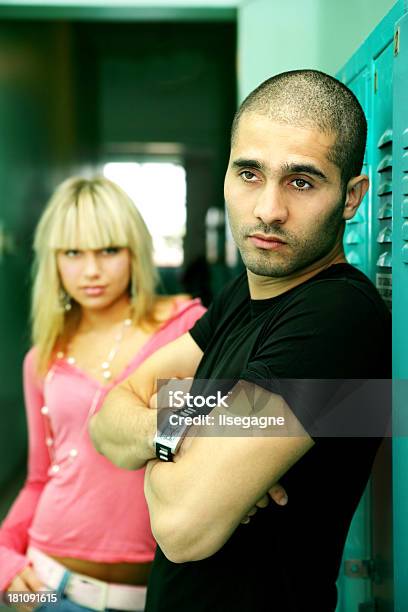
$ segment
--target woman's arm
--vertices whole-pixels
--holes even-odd
[[[32,349],[25,358],[23,371],[25,403],[27,417],[29,441],[28,470],[27,480],[0,528],[0,591],[5,591],[12,580],[19,573],[28,565],[29,561],[25,555],[28,541],[28,530],[32,522],[39,499],[48,478],[47,474],[50,464],[48,452],[45,442],[45,433],[43,419],[40,410],[43,405],[43,392],[35,371],[35,349]]]

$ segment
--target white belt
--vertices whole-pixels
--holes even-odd
[[[66,571],[70,573],[64,592],[69,600],[80,605],[99,611],[105,610],[105,608],[127,611],[133,611],[144,610],[146,597],[146,587],[129,585],[113,584],[98,580],[85,575],[73,572],[44,553],[33,547],[29,547],[27,553],[40,580],[50,589],[57,590]]]

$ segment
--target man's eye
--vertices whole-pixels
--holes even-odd
[[[293,185],[296,190],[301,191],[306,191],[312,188],[312,185],[305,180],[300,178],[299,178],[292,180],[290,184]]]
[[[255,180],[257,178],[255,174],[250,171],[244,171],[240,173],[241,178],[246,182],[254,182],[254,178]]]

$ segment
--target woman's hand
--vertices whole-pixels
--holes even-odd
[[[152,409],[157,409],[157,392],[150,397],[149,404],[149,408]]]
[[[276,503],[282,506],[286,505],[288,498],[285,489],[278,483],[272,487],[255,505],[247,514],[241,521],[241,524],[247,524],[250,522],[250,518],[256,514],[258,508],[265,508],[270,502],[270,498]]]
[[[46,590],[46,586],[41,582],[32,567],[27,566],[18,574],[16,576],[10,584],[7,590],[7,593],[34,593],[34,592]],[[31,604],[29,603],[22,605],[13,604],[13,607],[21,612],[32,612],[33,609],[39,605],[36,601]]]

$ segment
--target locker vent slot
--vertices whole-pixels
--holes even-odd
[[[352,219],[348,220],[347,224],[351,225],[352,224],[356,224],[361,223],[365,220],[364,219],[359,209]]]
[[[402,138],[403,143],[402,160],[402,169],[404,174],[402,178],[402,191],[403,199],[401,207],[402,219],[403,219],[401,230],[402,241],[408,242],[408,221],[403,221],[408,218],[408,194],[408,173],[408,162],[408,151],[403,150],[408,148],[408,127],[403,131]],[[402,262],[408,265],[408,244],[404,244],[402,247],[401,254]]]
[[[388,144],[392,143],[393,133],[392,129],[386,129],[379,139],[377,146],[380,150],[382,148]]]
[[[393,133],[391,128],[387,128],[383,133],[378,142],[378,147],[381,152],[380,158],[377,167],[377,220],[377,243],[381,249],[376,262],[377,269],[376,274],[376,285],[382,297],[390,309],[392,304],[392,216],[393,212],[392,199],[392,169],[393,165],[392,144]]]
[[[392,302],[392,275],[390,274],[376,273],[376,285],[378,290],[386,304],[391,310]]]
[[[403,155],[402,164],[403,173],[404,172],[408,172],[408,151],[405,151]]]
[[[391,199],[383,203],[382,205],[381,203],[378,214],[378,219],[382,220],[385,219],[391,219],[392,217],[392,199]]]
[[[403,147],[404,149],[408,149],[408,128],[406,128],[403,133],[402,139]]]
[[[347,259],[349,263],[355,266],[359,267],[362,263],[361,257],[359,256],[357,252],[353,251],[350,251],[347,256]]]
[[[377,194],[379,196],[388,195],[386,194],[392,193],[392,182],[390,181],[386,181],[382,183],[381,183],[378,189]]]
[[[392,156],[390,153],[389,155],[385,155],[381,160],[377,167],[377,172],[381,173],[388,169],[392,168],[393,162]]]
[[[346,244],[351,245],[355,244],[359,244],[363,241],[362,240],[357,231],[353,230],[351,230],[347,235],[346,240]]]
[[[392,243],[392,228],[390,227],[383,227],[385,228],[381,229],[378,235],[377,240],[378,243]]]
[[[392,258],[391,254],[387,251],[381,253],[377,261],[377,266],[383,268],[391,268],[392,266]]]

